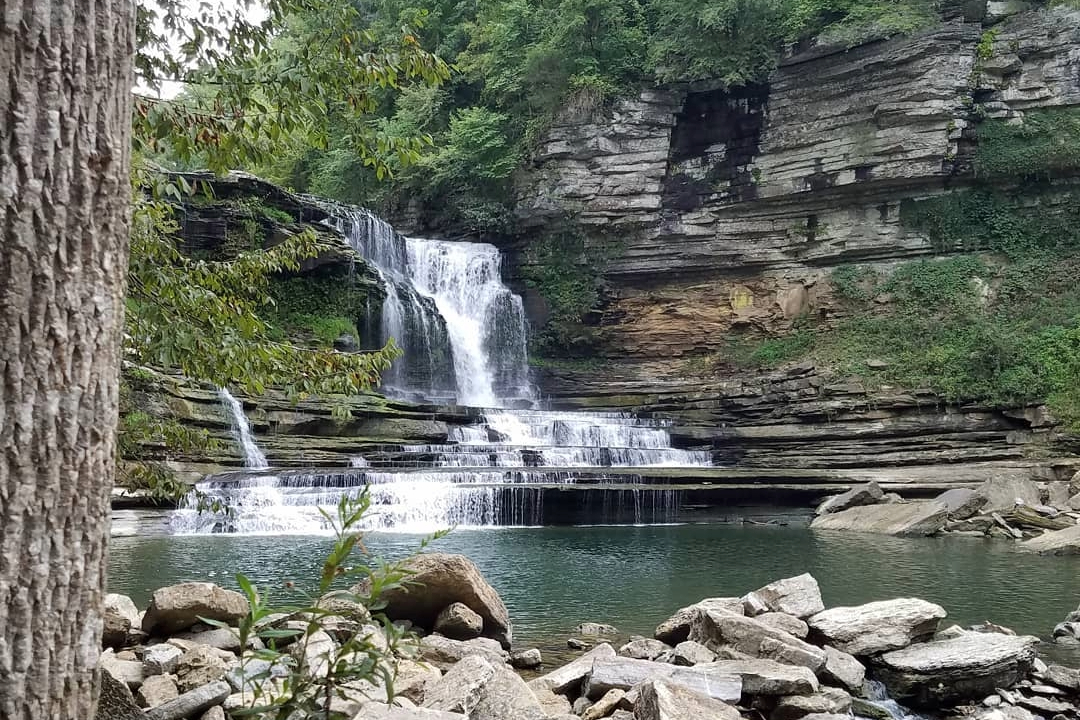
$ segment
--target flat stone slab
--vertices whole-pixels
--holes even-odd
[[[1080,524],[1066,529],[1046,533],[1041,536],[1020,543],[1023,549],[1045,555],[1073,555],[1080,554]]]
[[[932,501],[897,503],[855,507],[838,512],[819,516],[811,523],[811,529],[820,530],[840,530],[902,536],[927,536],[936,534],[943,529],[948,519],[949,511],[947,507]]]
[[[811,631],[837,649],[855,656],[864,656],[904,648],[918,639],[931,636],[936,632],[939,622],[947,613],[941,606],[916,598],[902,598],[891,600],[873,602],[858,606],[831,608],[811,617],[808,621]]]

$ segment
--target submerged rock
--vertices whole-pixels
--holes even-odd
[[[484,578],[474,563],[462,555],[441,553],[421,553],[407,560],[404,568],[410,573],[404,586],[382,592],[381,600],[386,603],[384,612],[391,620],[409,620],[427,629],[433,628],[439,613],[452,603],[461,603],[483,619],[483,635],[496,640],[508,650],[512,640],[512,626],[508,612],[500,596]],[[365,582],[354,587],[352,591],[363,597],[370,592],[370,585]]]
[[[811,617],[808,622],[812,631],[837,649],[855,656],[870,655],[906,647],[916,640],[932,636],[937,629],[939,622],[947,613],[941,606],[916,598],[903,598],[894,600],[871,602],[860,606],[831,608]]]
[[[999,688],[1012,686],[1028,672],[1035,657],[1038,637],[970,632],[954,638],[917,644],[907,648],[884,653],[875,663],[875,676],[884,683],[893,697],[903,702],[922,707],[938,707],[981,698]]]

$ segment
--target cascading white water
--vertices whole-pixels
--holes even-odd
[[[227,408],[232,435],[243,452],[245,468],[260,470],[268,468],[268,462],[266,457],[254,440],[250,424],[241,404],[226,388],[222,387],[217,391],[223,405]]]

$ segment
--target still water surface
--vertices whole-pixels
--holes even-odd
[[[809,571],[819,580],[827,607],[904,596],[918,596],[945,606],[951,622],[970,624],[987,620],[1046,638],[1055,624],[1080,603],[1080,557],[1041,557],[1017,552],[1009,543],[968,538],[903,538],[831,532],[812,532],[806,528],[715,525],[678,525],[674,526],[560,527],[458,530],[431,545],[432,550],[463,553],[472,559],[504,598],[514,623],[515,646],[556,646],[583,620],[612,623],[624,633],[651,635],[653,627],[677,609],[705,597],[740,595],[778,578]],[[235,588],[234,573],[241,571],[266,590],[280,589],[288,579],[301,583],[314,578],[331,539],[311,536],[217,536],[118,536],[111,540],[110,591],[130,594],[139,606],[145,606],[153,589],[184,580],[207,580]],[[419,536],[371,533],[364,539],[371,552],[389,559],[402,557],[418,547]]]

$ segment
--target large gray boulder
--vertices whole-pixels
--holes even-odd
[[[707,598],[693,605],[679,609],[674,615],[658,625],[654,633],[654,638],[670,645],[675,645],[688,639],[693,620],[700,609],[717,609],[740,614],[744,613],[743,598],[720,597],[718,598]]]
[[[821,675],[824,680],[845,688],[851,692],[860,692],[865,681],[866,667],[850,654],[839,650],[831,646],[824,646],[824,650],[826,654],[826,663]]]
[[[670,682],[685,686],[721,701],[736,702],[742,695],[742,683],[739,676],[713,664],[700,665],[692,667],[681,667],[663,663],[617,657],[612,659],[596,659],[583,687],[583,695],[591,699],[598,699],[613,689],[627,691],[642,682],[655,679],[666,679]]]
[[[799,576],[778,580],[747,594],[743,599],[745,615],[755,616],[767,613],[782,613],[802,619],[807,618],[825,609],[822,599],[819,585],[812,575],[806,573]]]
[[[1045,555],[1075,555],[1080,554],[1080,525],[1076,525],[1064,529],[1045,533],[1041,536],[1030,539],[1020,544],[1023,549]]]
[[[947,509],[950,519],[955,520],[962,520],[967,519],[975,515],[987,504],[988,500],[986,496],[975,490],[967,488],[953,488],[942,493],[933,499]]]
[[[479,655],[498,665],[505,664],[509,659],[509,654],[504,650],[498,641],[488,638],[476,638],[465,641],[455,640],[438,635],[430,635],[420,639],[418,659],[424,662],[428,662],[444,671],[464,658],[475,655]]]
[[[811,617],[808,622],[812,632],[837,649],[855,656],[870,655],[906,647],[916,640],[932,636],[937,629],[940,620],[946,617],[946,612],[941,606],[916,598],[902,598],[893,600],[872,602],[860,606],[831,608]]]
[[[1012,686],[1027,674],[1036,655],[1038,638],[1030,636],[1016,636],[997,633],[967,632],[957,637],[916,644],[904,649],[884,653],[875,662],[875,677],[884,682],[891,696],[902,702],[921,707],[939,707],[982,698],[999,688]]]
[[[641,686],[633,717],[637,720],[740,720],[740,714],[735,708],[721,701],[687,687],[662,679],[657,679],[645,683]]]
[[[512,626],[507,609],[498,593],[485,579],[474,563],[462,555],[439,553],[422,553],[409,558],[404,567],[409,573],[404,586],[384,591],[379,598],[385,603],[384,613],[392,620],[408,620],[428,630],[433,629],[438,616],[443,609],[454,603],[461,603],[483,618],[483,635],[499,641],[505,649],[509,649],[512,641]],[[365,596],[370,593],[370,584],[366,581],[351,589],[358,595]]]
[[[843,493],[828,498],[817,507],[815,515],[822,515],[839,512],[854,507],[864,506],[876,504],[883,500],[884,494],[879,485],[872,481],[865,485],[854,487]]]
[[[751,660],[722,660],[707,664],[694,666],[700,670],[714,670],[722,674],[734,674],[742,680],[743,695],[764,696],[777,696],[816,693],[820,688],[817,676],[806,667],[784,664],[769,660],[753,659]]]
[[[1040,487],[1033,481],[1021,479],[1004,477],[990,479],[986,481],[975,490],[987,501],[981,509],[982,513],[1001,512],[1006,512],[1011,510],[1018,504],[1034,506],[1042,503]]]
[[[224,589],[212,583],[190,582],[161,588],[153,593],[150,606],[143,617],[142,629],[149,634],[171,635],[195,625],[202,618],[231,623],[235,623],[249,612],[248,601],[242,594]]]
[[[720,610],[706,610],[697,612],[689,638],[720,654],[723,649],[731,649],[746,656],[806,667],[816,673],[825,665],[825,654],[822,649],[801,640],[788,633],[744,616]]]
[[[104,624],[102,640],[102,646],[119,649],[127,644],[128,635],[132,628],[139,628],[139,612],[133,601],[127,596],[119,594],[108,594],[105,599],[104,612]]]
[[[557,693],[576,695],[587,675],[591,672],[594,662],[599,659],[611,659],[616,657],[616,650],[609,644],[605,643],[596,646],[582,656],[559,668],[530,682],[530,687],[544,686]]]
[[[424,708],[463,713],[471,720],[545,720],[547,714],[529,687],[516,673],[503,665],[493,665],[481,656],[469,656],[454,666],[439,680],[429,685],[425,694]]]
[[[456,602],[449,605],[441,611],[437,617],[433,628],[435,632],[456,640],[468,640],[479,637],[482,633],[483,627],[483,618],[461,602]]]
[[[936,534],[943,529],[948,519],[948,511],[944,506],[932,501],[913,502],[856,507],[830,514],[818,516],[811,524],[811,528],[817,530],[840,530],[900,536],[927,536]]]

